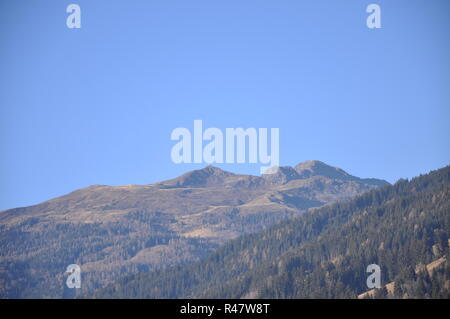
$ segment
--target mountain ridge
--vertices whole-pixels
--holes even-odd
[[[90,295],[84,295],[80,297],[111,298],[271,298],[357,298],[367,292],[367,266],[373,264],[380,265],[383,289],[378,289],[368,297],[381,298],[450,298],[450,265],[441,261],[450,258],[449,198],[450,192],[450,165],[443,168],[409,180],[400,180],[393,185],[370,190],[350,200],[316,208],[301,216],[281,222],[261,232],[245,235],[230,241],[203,260],[189,265],[179,265],[147,273],[131,274]]]
[[[40,296],[36,288],[40,286],[48,298],[65,293],[59,282],[64,277],[65,265],[76,263],[82,267],[85,280],[84,288],[90,290],[109,282],[124,272],[145,271],[182,263],[189,263],[202,258],[229,240],[244,234],[256,232],[285,219],[305,213],[308,209],[347,199],[376,186],[357,178],[352,180],[326,177],[321,175],[300,178],[293,167],[282,167],[276,174],[259,176],[235,174],[210,165],[202,169],[190,171],[176,178],[152,184],[112,186],[92,185],[33,206],[10,209],[0,213],[0,243],[2,247],[2,256],[0,260],[0,296]],[[47,289],[39,284],[33,288],[24,283],[20,293],[15,291],[12,283],[19,278],[30,278],[38,269],[41,283],[51,287]]]

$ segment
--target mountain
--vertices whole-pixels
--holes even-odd
[[[450,298],[450,200],[450,166],[410,180],[400,180],[396,184],[371,190],[348,201],[313,209],[298,217],[284,221],[263,231],[243,236],[228,242],[202,261],[188,265],[179,265],[147,273],[132,274],[88,296],[99,298],[320,298],[444,298]],[[382,289],[369,291],[366,282],[368,276],[367,265],[378,264],[381,270]],[[303,172],[309,163],[295,170]],[[342,172],[338,171],[334,177],[341,176]],[[308,169],[315,174],[319,172]]]
[[[119,277],[132,273],[150,271],[178,264],[191,263],[205,257],[224,243],[241,235],[260,231],[282,220],[303,214],[308,209],[351,198],[377,186],[388,185],[386,181],[361,179],[317,161],[297,165],[295,169],[291,167],[281,167],[273,174],[258,176],[236,174],[211,166],[189,172],[174,179],[148,185],[134,185],[116,186],[94,185],[34,206],[17,208],[0,212],[0,297],[70,297],[74,290],[65,289],[66,267],[70,264],[81,265],[83,280],[82,292],[91,291],[114,281]]]
[[[309,161],[303,162],[295,166],[295,170],[298,174],[300,178],[308,178],[314,176],[323,176],[329,178],[343,180],[354,181],[358,181],[375,186],[382,186],[386,185],[385,181],[377,179],[371,178],[361,179],[357,177],[351,175],[339,168],[330,166],[320,161],[313,160]]]

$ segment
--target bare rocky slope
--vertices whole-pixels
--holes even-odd
[[[83,291],[101,287],[120,276],[137,271],[146,271],[174,264],[192,262],[205,256],[225,242],[241,235],[262,230],[278,221],[301,214],[311,208],[350,198],[372,188],[388,184],[385,180],[363,179],[353,176],[338,168],[332,167],[318,161],[308,161],[293,167],[280,167],[275,174],[256,176],[234,174],[212,166],[189,172],[177,178],[149,185],[104,186],[94,185],[37,205],[0,211],[0,297],[68,297],[72,291],[65,289],[66,266],[74,263],[81,266],[83,277]]]

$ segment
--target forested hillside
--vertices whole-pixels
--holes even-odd
[[[12,209],[0,212],[0,298],[47,298],[70,297],[75,291],[65,288],[66,266],[76,264],[82,268],[83,284],[78,293],[93,290],[131,273],[153,270],[181,263],[190,263],[205,257],[225,242],[244,234],[260,231],[284,219],[303,214],[306,209],[349,198],[375,187],[388,184],[384,180],[358,178],[339,169],[318,161],[308,161],[293,167],[282,167],[274,174],[259,176],[235,174],[211,166],[188,172],[176,178],[155,184],[114,186],[94,185],[37,205]]]
[[[165,270],[128,276],[95,293],[94,297],[149,298],[179,298],[183,297],[238,298],[354,298],[368,290],[366,283],[367,276],[366,267],[370,264],[378,264],[381,268],[382,286],[395,281],[395,289],[391,293],[385,288],[376,290],[375,298],[450,298],[449,248],[450,228],[450,166],[441,169],[410,180],[400,180],[394,185],[371,190],[352,200],[310,210],[307,214],[295,219],[283,222],[264,231],[233,240],[205,259],[192,265],[171,267]],[[424,266],[438,259],[446,260],[430,272]]]

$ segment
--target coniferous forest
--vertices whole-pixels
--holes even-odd
[[[281,222],[264,231],[244,236],[229,242],[203,260],[187,265],[178,265],[147,273],[136,273],[123,277],[116,282],[83,297],[110,298],[330,298],[424,298],[450,298],[449,244],[450,240],[450,166],[410,180],[400,180],[395,184],[371,190],[349,201],[336,203],[320,208],[311,209],[303,216]],[[381,288],[373,290],[370,294],[362,295],[369,290],[366,281],[369,274],[365,270],[369,264],[378,264],[381,269]]]

